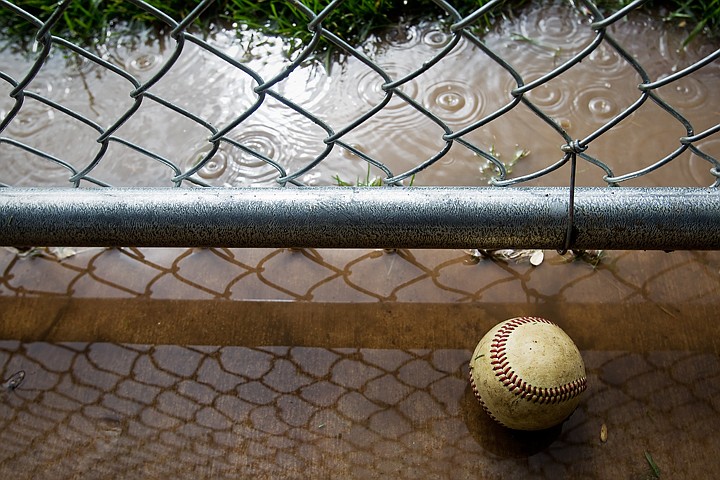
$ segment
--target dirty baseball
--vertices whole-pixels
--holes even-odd
[[[551,321],[537,317],[517,317],[502,322],[490,330],[479,342],[470,360],[470,381],[475,395],[489,416],[502,425],[516,430],[540,430],[552,427],[564,421],[576,408],[587,385],[585,367],[578,348],[564,331]]]

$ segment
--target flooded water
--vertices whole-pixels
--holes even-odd
[[[612,252],[573,260],[547,251],[543,263],[533,267],[527,259],[475,259],[460,251],[401,251],[397,252],[211,249],[99,249],[80,252],[59,262],[45,253],[22,257],[8,251],[1,252],[0,317],[0,426],[0,471],[18,478],[116,477],[121,478],[303,478],[314,477],[375,478],[391,474],[400,478],[652,478],[646,452],[667,477],[712,478],[720,442],[720,338],[716,321],[720,288],[720,256],[715,252]],[[530,434],[495,426],[474,398],[467,379],[469,358],[477,342],[493,324],[516,315],[540,315],[558,322],[578,345],[588,371],[588,390],[575,413],[560,428]]]
[[[21,478],[121,478],[331,478],[377,478],[389,475],[405,478],[648,478],[647,451],[664,475],[706,479],[707,468],[716,466],[712,440],[720,426],[717,414],[718,357],[710,353],[678,351],[583,351],[592,393],[561,429],[532,433],[510,432],[491,423],[472,396],[466,381],[467,350],[377,348],[152,346],[139,344],[89,343],[23,343],[8,341],[0,343],[0,353],[10,368],[32,369],[26,383],[3,399],[3,470]],[[602,424],[608,431],[606,443],[599,440]]]
[[[713,478],[720,465],[720,338],[717,325],[720,252],[588,252],[579,258],[545,251],[542,262],[498,253],[490,259],[459,250],[119,249],[0,249],[0,468],[3,478],[386,478],[679,478]],[[588,390],[576,412],[559,428],[534,433],[513,432],[497,426],[485,415],[469,388],[467,363],[478,340],[496,322],[519,315],[540,315],[557,322],[579,346],[588,371]],[[636,99],[639,77],[610,49],[604,48],[530,96],[574,138],[585,137]],[[464,41],[435,67],[403,87],[403,91],[456,129],[505,105],[515,80]],[[189,44],[175,66],[153,91],[220,127],[255,102],[251,78]],[[503,24],[485,40],[530,80],[570,57],[592,39],[579,26],[587,21],[565,5],[551,5]],[[276,88],[332,125],[346,125],[382,100],[382,78],[351,58],[327,70],[311,61]],[[345,136],[346,143],[387,163],[394,174],[406,171],[437,150],[437,125],[393,97],[387,109]],[[31,87],[105,126],[132,105],[126,82],[86,62],[71,70],[58,54]],[[296,173],[322,151],[325,131],[270,99],[231,138]],[[591,145],[587,152],[613,166],[616,174],[637,170],[669,153],[685,133],[673,118],[649,104]],[[468,137],[513,164],[513,176],[533,172],[560,159],[560,137],[521,106]],[[116,134],[189,169],[209,151],[208,130],[150,100]],[[613,27],[610,33],[642,63],[651,78],[683,68],[718,47],[698,41],[677,52],[684,35],[640,14]],[[96,133],[27,98],[27,111],[2,133],[54,154],[79,170],[94,158]],[[392,76],[407,74],[444,47],[450,38],[440,24],[390,31],[369,53]],[[717,123],[720,67],[716,62],[659,91],[701,131]],[[197,174],[198,179],[217,186],[276,185],[278,170],[228,142]],[[175,171],[116,142],[91,175],[113,185],[170,185]],[[444,159],[416,176],[415,185],[486,185],[494,171],[457,144]],[[3,144],[1,182],[16,185],[66,185],[68,170]],[[158,71],[174,49],[172,41],[147,38],[106,47],[104,56],[144,80]],[[271,40],[250,42],[250,33],[239,41],[220,33],[212,41],[269,78],[289,62],[266,54],[284,48]],[[306,184],[322,185],[367,178],[367,165],[350,151],[335,148],[326,160],[298,178]],[[705,185],[713,182],[708,163],[688,154],[632,184]],[[602,170],[580,163],[580,182],[602,186]],[[3,53],[3,70],[13,75],[27,67],[25,60]],[[534,183],[567,185],[568,172],[563,169]],[[718,157],[720,142],[710,137],[700,146]],[[3,91],[1,113],[12,107]]]
[[[326,149],[326,130],[268,95],[258,110],[226,136],[218,151],[193,178],[217,186],[275,186],[281,172],[259,156],[269,159],[307,185],[326,185],[385,176],[349,150],[336,145],[322,162],[305,173],[305,167]],[[154,100],[145,99],[137,112],[115,134],[173,163],[177,170],[113,141],[108,151],[91,176],[112,185],[169,185],[176,174],[190,170],[211,151],[210,130]],[[577,140],[587,137],[638,100],[641,76],[605,42],[578,65],[528,94],[528,98]],[[509,104],[518,82],[502,66],[464,38],[432,68],[402,86],[402,92],[457,131]],[[149,91],[222,129],[258,101],[257,81],[219,57],[187,41],[178,60]],[[540,10],[532,9],[503,24],[484,38],[485,44],[517,71],[528,84],[574,56],[595,39],[586,17],[566,4],[553,4]],[[339,132],[383,102],[383,77],[359,60],[350,56],[328,66],[319,61],[308,61],[272,88]],[[70,52],[64,57],[58,51],[31,84],[32,90],[84,115],[99,125],[108,127],[135,103],[129,94],[134,88],[127,80]],[[341,137],[343,142],[385,164],[395,174],[406,172],[435,155],[444,145],[442,128],[396,95],[381,111]],[[608,164],[616,176],[639,170],[663,158],[679,146],[678,138],[688,133],[675,118],[649,100],[638,111],[592,143],[586,153]],[[461,137],[501,159],[512,171],[511,176],[522,176],[542,169],[562,159],[563,138],[522,104],[492,122]],[[699,39],[682,49],[686,32],[639,13],[613,26],[608,32],[642,65],[651,80],[668,76],[713,52],[718,46]],[[97,131],[31,98],[8,128],[7,135],[53,155],[82,171],[98,152]],[[414,27],[399,27],[367,43],[366,54],[393,79],[403,78],[441,53],[453,38],[442,23]],[[717,124],[720,63],[713,62],[689,76],[658,89],[657,93],[690,121],[697,133]],[[267,81],[291,64],[281,41],[246,31],[239,39],[234,31],[215,33],[209,42],[231,58],[242,62]],[[175,52],[175,41],[146,34],[99,47],[102,58],[122,68],[142,82],[159,73]],[[439,162],[415,176],[415,185],[485,185],[496,172],[490,163],[457,142]],[[636,185],[706,186],[712,184],[711,164],[689,151],[663,168],[629,183]],[[6,146],[19,161],[10,162],[0,181],[13,185],[66,184],[68,169]],[[586,162],[579,163],[579,184],[604,185],[604,171]],[[30,63],[18,55],[6,58],[2,69],[15,78],[22,78]],[[569,172],[564,168],[535,182],[547,185],[568,185]],[[712,136],[696,145],[710,155],[720,156],[720,142]],[[0,113],[6,114],[14,104],[6,94],[0,95]]]

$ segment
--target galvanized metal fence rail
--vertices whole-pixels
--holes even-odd
[[[523,77],[512,63],[488,47],[472,26],[503,2],[492,1],[464,17],[447,1],[434,1],[447,20],[448,41],[439,52],[407,75],[393,76],[363,51],[322,26],[324,18],[343,9],[343,1],[333,1],[321,11],[312,11],[300,1],[291,2],[305,15],[313,40],[297,48],[282,70],[267,78],[242,61],[215,46],[189,28],[213,1],[202,1],[186,18],[174,19],[143,1],[129,1],[168,26],[172,54],[150,78],[142,79],[107,58],[52,33],[58,21],[65,13],[72,0],[63,0],[48,18],[36,18],[17,4],[1,0],[0,8],[8,9],[37,28],[30,67],[19,76],[0,71],[0,83],[11,105],[0,120],[0,160],[6,166],[28,156],[66,171],[68,189],[20,186],[0,177],[0,239],[3,245],[267,246],[282,247],[556,248],[560,250],[600,248],[653,249],[719,249],[720,245],[720,161],[702,149],[703,142],[720,134],[720,123],[697,133],[691,122],[658,94],[658,90],[703,68],[720,58],[720,49],[681,69],[652,79],[643,66],[615,40],[608,30],[646,2],[636,1],[607,17],[590,1],[581,2],[591,39],[570,56],[531,81]],[[589,134],[575,138],[528,95],[569,71],[601,47],[613,52],[640,77],[636,100]],[[451,125],[403,89],[438,64],[462,42],[469,42],[515,80],[504,105],[461,126]],[[282,84],[320,49],[323,40],[347,57],[360,62],[381,79],[382,99],[348,123],[334,125],[282,93]],[[205,117],[157,94],[154,88],[174,67],[189,44],[213,55],[250,80],[252,89],[242,108],[231,104],[232,117],[217,126]],[[99,166],[113,161],[111,150],[119,145],[169,169],[174,187],[212,186],[197,174],[212,165],[222,148],[233,148],[274,169],[277,188],[243,188],[201,189],[165,188],[117,189],[96,175]],[[33,84],[50,56],[61,51],[112,74],[125,84],[132,105],[114,117],[100,121],[35,89]],[[437,126],[440,147],[431,155],[417,160],[411,168],[399,171],[348,141],[349,134],[387,108],[391,101],[401,102]],[[684,133],[673,150],[638,169],[617,174],[606,160],[588,155],[587,147],[650,102],[675,120]],[[558,137],[559,159],[527,174],[512,176],[508,167],[491,148],[474,143],[470,136],[517,108],[527,108]],[[324,132],[321,149],[303,164],[288,166],[255,146],[239,142],[233,135],[267,102],[276,102]],[[137,120],[142,105],[156,105],[206,130],[208,144],[196,162],[189,166],[122,135],[122,126]],[[76,121],[93,134],[90,161],[62,158],[11,135],[9,126],[22,121],[21,113],[32,101],[53,112],[53,122]],[[458,149],[466,149],[495,169],[489,187],[410,187],[415,176],[440,163]],[[301,178],[324,163],[334,149],[342,149],[357,161],[383,172],[382,189],[306,186]],[[707,188],[626,188],[625,183],[654,173],[689,152],[707,164]],[[575,176],[580,164],[597,170],[607,187],[577,187]],[[531,187],[533,181],[562,170],[567,172],[566,187]]]

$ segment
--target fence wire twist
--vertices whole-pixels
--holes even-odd
[[[111,185],[97,174],[99,165],[112,161],[111,146],[122,146],[172,171],[171,182],[177,187],[188,185],[212,186],[198,174],[214,165],[223,148],[234,148],[275,172],[274,178],[279,185],[306,186],[303,178],[323,164],[334,150],[339,149],[371,168],[381,170],[383,185],[398,186],[412,182],[416,175],[432,166],[439,168],[458,149],[467,149],[474,158],[482,159],[495,172],[488,182],[495,186],[525,185],[569,165],[566,249],[571,244],[576,176],[580,161],[596,169],[607,186],[616,186],[656,171],[688,151],[707,163],[711,187],[720,186],[720,162],[699,144],[720,133],[720,123],[697,133],[691,121],[658,94],[659,89],[688,76],[718,59],[720,49],[684,68],[655,78],[610,34],[611,27],[646,2],[636,1],[607,17],[591,1],[583,1],[579,9],[586,19],[584,25],[592,32],[588,42],[561,63],[532,80],[518,72],[517,66],[487,45],[474,28],[480,18],[501,7],[502,1],[491,1],[465,17],[450,3],[442,0],[434,1],[447,21],[444,27],[449,38],[441,49],[412,72],[397,77],[374,61],[362,47],[352,45],[341,38],[342,33],[327,30],[322,23],[330,15],[343,13],[343,1],[332,2],[321,11],[314,11],[299,1],[292,2],[307,18],[307,27],[312,33],[311,41],[298,47],[280,71],[270,76],[258,72],[247,63],[212,44],[191,30],[191,25],[202,16],[212,0],[203,1],[185,18],[175,19],[143,1],[129,2],[167,26],[174,44],[168,58],[150,78],[144,80],[105,57],[53,34],[53,30],[72,2],[63,0],[47,19],[36,18],[20,6],[1,0],[0,7],[9,9],[37,28],[31,66],[21,76],[0,72],[0,80],[8,85],[12,105],[0,121],[0,143],[21,150],[66,172],[71,186],[78,187],[84,182],[106,187]],[[635,100],[595,130],[579,138],[572,137],[565,126],[531,99],[531,95],[586,59],[600,48],[608,49],[619,57],[640,79]],[[468,42],[514,80],[504,104],[490,113],[457,126],[441,117],[407,91],[410,84],[451,55],[461,42]],[[360,62],[381,80],[382,99],[347,123],[338,125],[283,94],[283,84],[328,43],[344,56]],[[173,70],[190,43],[219,59],[251,82],[252,88],[245,98],[229,108],[234,114],[218,126],[209,118],[158,94],[153,88]],[[104,70],[126,82],[132,105],[124,111],[103,122],[33,89],[33,83],[54,51],[63,51]],[[643,107],[649,100],[675,120],[684,133],[672,151],[633,171],[617,173],[609,162],[587,153],[590,145]],[[375,154],[359,147],[350,140],[352,132],[391,107],[391,102],[399,102],[437,126],[438,150],[429,155],[415,160],[410,168],[398,170]],[[511,176],[511,167],[497,152],[472,140],[472,135],[522,105],[559,136],[559,159],[532,172]],[[320,146],[305,163],[289,165],[256,144],[239,141],[236,136],[261,108],[275,101],[324,133],[317,141]],[[121,136],[121,127],[138,119],[142,106],[151,102],[205,129],[207,141],[198,160],[188,166],[140,142]],[[74,158],[64,158],[8,135],[9,126],[23,122],[21,114],[28,100],[40,102],[61,119],[73,119],[92,131],[95,143],[86,147],[93,158],[84,165]],[[11,182],[0,179],[0,185],[11,186]],[[507,132],[521,137],[524,132]]]

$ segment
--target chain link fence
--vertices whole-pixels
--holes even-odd
[[[283,59],[266,71],[233,48],[222,48],[190,29],[213,1],[202,1],[187,17],[174,19],[143,1],[128,2],[165,24],[170,33],[163,41],[168,55],[149,75],[139,74],[98,49],[84,48],[52,33],[71,2],[65,0],[46,18],[37,18],[8,0],[0,4],[38,29],[28,63],[13,73],[0,71],[7,106],[0,121],[0,155],[9,170],[0,198],[4,245],[266,246],[287,247],[557,248],[718,249],[720,164],[713,149],[720,130],[716,117],[700,129],[663,94],[698,72],[716,66],[720,50],[712,51],[688,64],[661,73],[643,65],[629,47],[621,45],[611,30],[645,2],[639,0],[608,16],[587,0],[577,6],[562,4],[565,20],[577,26],[572,36],[549,44],[518,32],[503,32],[524,55],[535,55],[539,47],[551,60],[543,71],[526,73],[509,51],[483,39],[474,27],[481,18],[502,6],[495,0],[464,16],[447,1],[436,0],[440,36],[434,52],[412,70],[396,74],[367,53],[367,46],[352,45],[322,26],[327,16],[343,14],[343,1],[334,1],[318,12],[297,1],[293,3],[305,17],[312,41],[274,52]],[[542,95],[594,57],[612,58],[633,75],[636,97],[577,137],[568,120],[542,103]],[[504,100],[480,113],[457,121],[426,104],[416,82],[443,69],[444,62],[463,48],[465,64],[482,61],[488,75],[511,79],[498,93]],[[328,44],[350,64],[359,65],[373,78],[377,95],[365,109],[350,109],[337,116],[312,104],[317,92],[306,92],[295,76],[321,51]],[[120,110],[95,112],[98,101],[88,89],[88,100],[62,99],[37,87],[50,58],[58,53],[75,62],[84,82],[83,68],[98,71],[130,100]],[[520,111],[542,125],[541,136],[556,138],[556,159],[543,158],[517,175],[517,164],[528,152],[521,147],[515,155],[500,154],[492,144],[477,140],[489,129]],[[673,147],[656,158],[641,158],[630,169],[628,159],[609,159],[591,149],[647,110],[673,124],[672,132],[652,132],[636,127],[630,137],[654,144],[681,131]],[[270,108],[281,109],[282,122],[294,126],[285,142],[309,132],[314,136],[307,149],[292,149],[293,158],[285,158],[274,145],[242,140],[242,133]],[[354,134],[379,122],[388,130],[395,129],[390,111],[407,110],[427,124],[421,132],[403,131],[398,141],[380,152],[353,142]],[[60,143],[83,143],[83,159],[57,154],[12,132],[38,116],[48,121],[40,135],[51,135],[53,125],[73,124],[75,128]],[[249,169],[237,188],[201,190],[143,188],[146,172],[160,167],[168,184],[178,187],[219,186],[211,181],[216,170],[224,170],[228,154],[243,158]],[[183,70],[180,60],[190,55],[212,57],[224,67],[222,79],[205,79],[193,90],[166,97],[159,85],[204,72]],[[388,189],[345,189],[316,185],[314,174],[341,155],[355,172],[367,170],[366,184],[383,184]],[[702,166],[701,184],[651,188],[635,186],[637,181],[691,161]],[[462,178],[470,188],[422,186],[427,171],[448,169],[451,162],[465,162],[477,175]],[[132,152],[147,170],[134,171],[130,189],[113,188],[102,172],[127,162],[117,152]],[[191,129],[202,132],[203,144],[195,147],[191,163],[163,152],[163,144],[181,142]],[[245,87],[221,102],[212,86],[228,76],[242,77]],[[500,135],[512,137],[517,146],[529,141],[538,131],[504,128]],[[257,169],[283,189],[248,188]],[[13,162],[38,166],[39,173],[12,178]],[[59,173],[59,186],[108,188],[47,189],[47,168]],[[429,131],[436,149],[405,150]],[[124,136],[125,128],[135,122],[149,137]],[[613,190],[578,185],[580,174],[600,183]],[[200,97],[207,108],[195,110],[185,106],[187,97]],[[162,110],[167,131],[158,130],[151,114]],[[561,186],[536,187],[548,178],[563,178]],[[176,135],[173,124],[193,125]],[[342,171],[335,170],[337,183],[346,186]],[[333,91],[340,104],[344,94],[341,86]],[[608,84],[603,88],[609,96],[619,87]],[[715,90],[705,99],[715,109]],[[449,96],[450,107],[463,98]],[[221,108],[221,117],[207,113]]]

